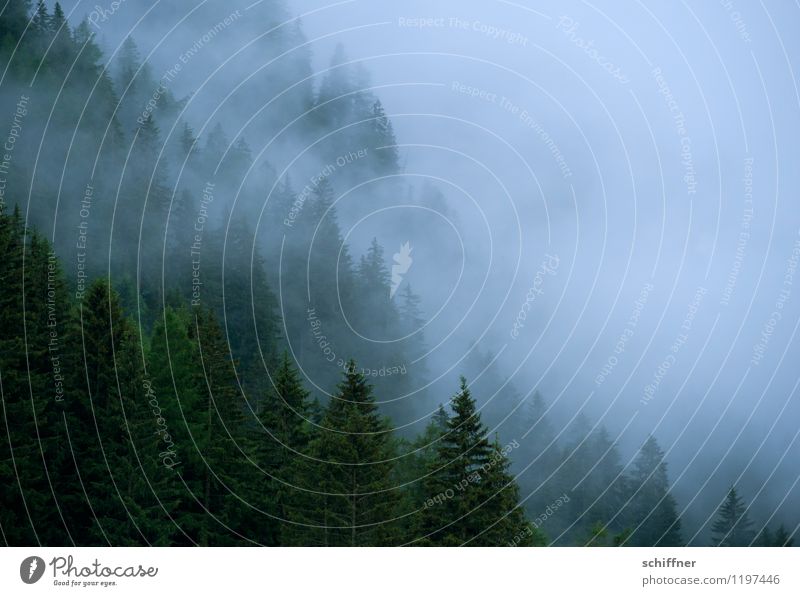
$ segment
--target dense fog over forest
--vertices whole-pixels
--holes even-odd
[[[800,94],[796,82],[798,7],[779,2],[608,3],[408,2],[285,0],[208,0],[191,5],[145,0],[37,2],[10,0],[0,9],[0,113],[3,268],[2,279],[3,484],[0,529],[7,545],[419,545],[788,546],[797,542],[800,502],[798,359],[800,227],[795,139],[800,123]]]

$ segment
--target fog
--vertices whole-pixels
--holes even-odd
[[[580,413],[609,430],[628,466],[647,437],[654,434],[664,451],[687,542],[706,543],[710,521],[730,485],[739,486],[757,523],[797,522],[800,494],[798,358],[800,227],[797,134],[800,129],[800,97],[794,73],[800,51],[798,7],[785,2],[590,3],[517,3],[506,1],[387,2],[291,0],[285,8],[262,0],[203,1],[196,6],[138,0],[93,3],[67,0],[61,4],[71,23],[87,17],[110,65],[130,35],[151,72],[183,104],[176,115],[159,121],[165,153],[186,120],[202,143],[220,122],[231,146],[245,137],[254,160],[226,202],[212,205],[213,227],[226,231],[237,216],[252,225],[255,242],[277,259],[292,234],[286,225],[277,237],[264,226],[277,192],[288,177],[297,193],[316,176],[331,179],[342,236],[356,262],[376,237],[398,288],[409,284],[421,299],[427,375],[410,376],[410,386],[383,398],[407,401],[412,412],[398,427],[418,428],[453,394],[459,374],[482,388],[477,400],[501,433],[519,411],[500,396],[512,386],[522,398],[541,393],[558,436],[566,438]],[[344,67],[381,101],[395,131],[400,172],[385,175],[362,169],[358,161],[381,151],[341,136],[350,123],[309,134],[305,128],[314,111],[297,100]],[[406,340],[353,325],[352,330],[362,348]],[[303,371],[307,386],[323,397],[332,387],[311,368]],[[200,189],[205,181],[177,166],[174,186]],[[473,363],[496,358],[489,374]],[[324,144],[337,159],[325,160],[317,149]],[[306,272],[282,271],[301,280]],[[53,239],[63,233],[54,222]]]

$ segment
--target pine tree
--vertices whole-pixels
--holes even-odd
[[[362,256],[359,267],[359,273],[365,286],[373,288],[379,288],[382,294],[388,295],[388,291],[390,286],[390,278],[388,270],[386,266],[383,247],[377,242],[377,238],[373,238],[367,251],[366,255]]]
[[[643,445],[634,463],[634,467],[631,477],[631,489],[633,493],[630,510],[630,526],[634,528],[630,541],[631,546],[681,546],[682,542],[680,533],[681,521],[677,514],[676,502],[669,492],[669,483],[664,455],[655,439],[651,435]]]
[[[203,456],[208,468],[204,473],[201,500],[208,514],[200,529],[199,544],[222,546],[258,542],[258,536],[252,536],[247,520],[253,514],[252,503],[243,503],[236,498],[252,475],[258,473],[251,458],[255,452],[248,438],[246,419],[251,415],[244,397],[240,392],[236,374],[236,363],[232,359],[226,339],[213,313],[209,311],[195,312],[195,325],[192,336],[199,350],[205,388],[202,429],[205,434]]]
[[[416,527],[415,513],[419,507],[427,498],[425,490],[425,477],[433,467],[436,458],[438,443],[447,431],[448,423],[448,415],[441,403],[421,433],[412,440],[400,437],[397,450],[400,455],[395,469],[396,484],[403,487],[401,501],[399,507],[404,525],[404,533],[410,537],[414,534]]]
[[[166,309],[162,320],[156,323],[151,341],[148,371],[169,429],[169,441],[162,440],[159,456],[170,473],[165,497],[175,503],[169,513],[176,520],[170,536],[173,543],[224,546],[246,544],[262,544],[265,537],[259,533],[261,496],[256,498],[249,487],[262,476],[257,469],[256,453],[248,423],[249,406],[240,393],[236,380],[235,363],[231,358],[224,336],[213,314],[204,310]]]
[[[519,488],[513,476],[509,471],[511,463],[508,454],[513,445],[519,443],[512,443],[503,447],[495,437],[489,462],[481,470],[480,488],[482,503],[479,510],[486,526],[483,533],[470,543],[476,546],[496,546],[513,544],[517,546],[543,546],[547,543],[544,535],[527,520],[523,509],[520,504]]]
[[[56,2],[54,6],[54,10],[47,23],[48,30],[53,39],[52,44],[48,53],[48,58],[54,68],[59,68],[67,71],[71,65],[76,53],[76,49],[73,42],[71,31],[60,3]]]
[[[322,80],[317,97],[315,114],[321,125],[328,130],[334,130],[348,123],[352,119],[353,92],[352,68],[347,62],[344,48],[341,44],[337,44],[330,62],[330,68]]]
[[[199,148],[192,127],[184,120],[179,127],[180,133],[174,137],[172,150],[176,166],[180,169],[184,167],[185,161],[189,170],[193,173],[196,168],[199,155]]]
[[[66,81],[67,90],[74,98],[71,103],[73,112],[80,115],[80,123],[79,130],[86,131],[86,135],[79,135],[76,140],[76,155],[96,155],[98,159],[98,169],[104,172],[109,179],[118,180],[125,154],[123,147],[123,129],[120,123],[118,111],[119,100],[112,79],[103,62],[103,53],[95,41],[95,33],[88,20],[84,19],[73,31],[73,42],[77,55],[74,62],[73,73]],[[70,127],[75,128],[77,119],[74,115],[69,118],[65,113],[64,117]],[[98,218],[105,222],[110,221],[110,209],[106,209]],[[87,178],[93,177],[86,163],[80,165],[87,170]],[[98,195],[106,194],[105,189],[98,188]],[[92,85],[86,85],[85,81],[93,81]],[[59,110],[67,113],[71,110]]]
[[[174,196],[169,212],[167,243],[166,249],[169,256],[169,261],[163,264],[176,276],[187,271],[192,271],[192,246],[195,240],[195,222],[198,215],[193,197],[187,189],[184,189]]]
[[[238,374],[241,384],[254,395],[263,395],[267,388],[267,371],[272,369],[277,363],[279,355],[280,322],[276,298],[267,282],[265,262],[257,245],[254,232],[244,217],[233,217],[223,244],[219,232],[206,233],[203,238],[202,273],[204,280],[204,301],[224,322],[227,340],[231,351],[238,364]],[[224,253],[224,280],[222,273]]]
[[[4,63],[8,63],[8,58],[28,25],[31,4],[30,0],[19,0],[7,3],[0,15],[0,31],[2,31],[0,38],[0,54],[3,58]]]
[[[70,395],[67,401],[65,426],[75,460],[66,462],[68,471],[63,473],[63,480],[70,478],[71,490],[62,489],[58,492],[64,496],[64,508],[77,543],[81,544],[130,546],[152,544],[157,530],[140,511],[136,498],[142,476],[135,454],[135,444],[131,442],[132,427],[137,424],[133,412],[142,395],[141,356],[138,352],[141,344],[134,328],[123,314],[119,297],[106,280],[99,279],[92,282],[73,316],[67,346]]]
[[[789,534],[784,525],[781,524],[775,533],[773,541],[771,546],[784,547],[792,547],[794,543],[793,535]]]
[[[421,505],[417,537],[423,544],[446,545],[464,545],[507,544],[519,535],[524,544],[539,542],[542,538],[525,520],[519,505],[519,494],[516,484],[508,473],[509,462],[504,451],[496,444],[490,444],[487,438],[487,430],[483,424],[465,379],[461,377],[459,392],[451,400],[453,415],[447,420],[447,430],[438,443],[437,454],[424,484],[427,498]]]
[[[126,37],[112,66],[113,80],[119,96],[119,104],[116,108],[117,116],[126,135],[133,134],[138,126],[137,119],[141,117],[147,102],[147,93],[152,93],[155,87],[149,79],[149,71],[142,63],[138,48],[134,40],[130,37]]]
[[[378,175],[387,175],[396,173],[399,169],[399,154],[396,140],[391,122],[385,112],[380,100],[375,100],[372,109],[372,131],[373,135],[372,144],[374,155],[375,168]]]
[[[393,451],[389,422],[378,413],[371,387],[361,373],[357,371],[355,362],[350,361],[338,389],[327,408],[318,432],[310,446],[311,455],[316,461],[305,481],[313,480],[314,485],[304,484],[303,489],[316,489],[317,509],[294,521],[306,526],[298,526],[296,534],[304,529],[303,535],[294,537],[303,544],[318,544],[328,546],[376,546],[402,543],[401,525],[395,520],[398,492],[391,486]]]
[[[50,16],[48,13],[46,3],[42,0],[38,0],[36,8],[30,24],[31,29],[34,35],[41,38],[49,40],[50,26]]]
[[[64,331],[67,308],[66,290],[60,268],[49,244],[35,233],[29,233],[22,223],[19,211],[16,207],[12,215],[0,214],[0,248],[4,256],[0,265],[0,392],[0,431],[5,439],[0,444],[0,480],[6,488],[0,500],[0,537],[9,545],[21,546],[33,544],[57,545],[71,543],[57,496],[59,458],[65,453],[61,416],[64,393]]]
[[[586,444],[590,453],[591,468],[587,470],[582,482],[578,485],[581,492],[586,494],[591,504],[584,512],[585,519],[590,523],[600,522],[606,531],[616,535],[625,532],[625,520],[619,514],[627,499],[629,489],[625,478],[622,473],[622,467],[616,445],[612,442],[606,429],[602,426],[588,437]]]
[[[400,301],[398,309],[398,337],[406,339],[398,346],[402,351],[397,357],[400,361],[409,363],[410,374],[396,380],[403,395],[408,394],[412,389],[411,379],[417,388],[426,386],[430,377],[426,355],[428,350],[424,331],[425,321],[421,305],[421,298],[413,292],[410,284],[406,284],[404,289],[400,293]],[[419,395],[419,402],[428,402],[426,389],[417,389],[415,395]],[[404,404],[405,410],[410,409]]]
[[[427,497],[425,502],[420,504],[422,508],[419,521],[419,536],[423,544],[460,545],[474,537],[483,529],[469,516],[477,503],[474,499],[475,491],[466,491],[455,492],[462,482],[469,482],[483,465],[489,461],[491,448],[486,437],[487,431],[481,421],[465,379],[461,377],[459,391],[450,402],[454,414],[449,418],[447,431],[439,442],[436,459],[424,484]]]
[[[754,539],[754,533],[751,528],[752,523],[747,514],[747,505],[738,495],[735,487],[731,487],[724,501],[720,506],[717,513],[717,518],[712,525],[712,546],[750,546]]]
[[[149,307],[154,308],[162,304],[161,291],[162,267],[167,214],[169,209],[170,195],[167,184],[168,176],[165,160],[160,156],[162,145],[159,129],[151,114],[147,114],[137,130],[124,176],[125,201],[121,203],[115,218],[114,247],[123,246],[124,250],[117,249],[113,253],[113,263],[123,272],[137,271],[137,289],[142,299]],[[130,246],[137,247],[136,251],[128,250]]]
[[[207,176],[216,175],[222,164],[223,157],[228,148],[229,144],[227,137],[221,124],[218,122],[208,134],[203,149],[202,153],[204,169],[207,173]]]
[[[206,471],[200,455],[208,434],[202,430],[202,424],[207,421],[203,374],[196,342],[192,339],[194,320],[191,312],[184,308],[177,309],[167,308],[154,324],[147,356],[147,379],[152,392],[148,400],[157,425],[153,431],[160,441],[142,454],[160,463],[164,486],[159,494],[169,503],[169,514],[174,520],[174,527],[169,527],[169,542],[173,545],[185,546],[199,544],[200,530],[206,522],[206,514],[197,496],[203,493],[202,480]]]
[[[755,541],[755,546],[768,547],[773,546],[774,538],[772,533],[768,526],[764,526],[758,534]]]
[[[308,455],[308,444],[311,434],[311,424],[309,420],[309,396],[289,358],[285,351],[281,362],[274,374],[273,385],[261,407],[259,415],[260,427],[255,438],[257,458],[264,474],[263,481],[255,484],[260,487],[260,502],[271,512],[271,516],[261,521],[262,544],[291,543],[294,530],[289,524],[289,519],[302,517],[304,509],[314,497],[312,493],[299,489],[296,484],[297,478],[301,477],[306,468]]]
[[[380,338],[388,334],[390,323],[396,319],[396,312],[394,304],[390,301],[390,275],[385,261],[383,248],[374,237],[366,253],[361,257],[358,269],[358,303],[360,307],[360,317],[359,326],[363,328],[370,326]]]
[[[591,449],[590,440],[592,432],[591,425],[587,416],[582,411],[566,429],[566,440],[559,459],[561,463],[558,468],[555,480],[555,492],[559,494],[569,494],[569,500],[563,507],[562,515],[556,516],[556,520],[550,520],[551,534],[561,538],[556,539],[555,544],[575,544],[583,546],[587,536],[594,536],[596,522],[600,521],[589,516],[589,510],[597,495],[587,481],[591,470],[596,463],[597,454]],[[573,491],[574,486],[578,489]]]
[[[519,471],[518,481],[525,497],[525,507],[532,517],[538,516],[558,497],[565,493],[559,492],[555,472],[561,462],[560,451],[555,439],[556,435],[547,416],[547,405],[539,392],[535,391],[532,395],[527,397],[517,410],[517,414],[514,418],[515,424],[512,428],[513,435],[519,437],[520,449],[515,455],[515,462]],[[548,526],[548,534],[555,536],[556,532],[549,532]],[[571,490],[572,486],[562,488]]]
[[[352,259],[348,248],[344,243],[337,217],[337,211],[334,204],[334,190],[328,178],[323,178],[314,188],[306,206],[304,221],[306,227],[307,243],[304,247],[303,256],[307,262],[308,276],[310,286],[311,302],[329,324],[345,327],[342,317],[341,305],[351,303],[355,293]],[[349,345],[341,347],[346,350]]]

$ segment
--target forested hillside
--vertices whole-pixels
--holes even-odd
[[[429,367],[420,296],[392,276],[394,256],[376,240],[360,255],[349,246],[342,221],[359,217],[357,210],[338,211],[338,194],[349,188],[375,209],[390,193],[411,194],[394,178],[403,168],[392,125],[376,93],[364,90],[368,72],[350,65],[339,47],[325,76],[286,87],[311,69],[309,56],[297,51],[247,88],[262,104],[274,97],[290,127],[287,132],[267,117],[257,123],[257,153],[242,133],[225,129],[221,122],[193,123],[185,113],[187,98],[175,97],[129,37],[110,57],[102,50],[89,22],[69,23],[61,7],[11,0],[0,13],[1,114],[11,131],[0,168],[0,386],[2,410],[0,534],[5,545],[530,546],[561,545],[620,546],[683,545],[687,535],[670,484],[664,453],[652,436],[626,467],[611,430],[577,414],[561,430],[554,425],[546,397],[536,392],[523,396],[503,378],[490,350],[478,344],[456,372],[464,377],[442,394]],[[792,545],[788,531],[773,520],[769,528],[749,520],[746,504],[732,486],[712,528],[719,545]],[[304,39],[300,26],[275,30],[270,45],[276,56]],[[279,155],[288,145],[304,146],[304,163],[291,168]],[[264,2],[264,18],[277,20],[286,9],[276,2]],[[422,206],[439,200],[431,189],[408,199]],[[366,180],[387,180],[375,195]],[[347,132],[332,141],[325,134],[344,127]]]

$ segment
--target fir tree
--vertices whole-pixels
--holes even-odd
[[[399,154],[396,140],[391,122],[385,112],[380,100],[376,100],[372,106],[372,125],[375,168],[378,175],[387,175],[396,173],[399,169]]]
[[[750,546],[754,539],[754,533],[751,528],[752,523],[747,514],[747,505],[738,495],[735,487],[731,487],[728,492],[726,498],[719,508],[716,519],[712,525],[712,546]]]
[[[643,445],[635,461],[631,481],[631,490],[634,490],[631,505],[631,525],[634,529],[630,541],[632,546],[681,546],[682,542],[680,533],[681,521],[677,514],[675,500],[669,492],[669,483],[664,455],[654,437],[650,436]]]
[[[355,362],[350,361],[338,389],[326,411],[319,431],[310,446],[312,457],[318,462],[313,468],[313,475],[305,480],[314,480],[314,484],[303,486],[307,490],[313,487],[317,492],[317,510],[313,512],[313,519],[303,518],[296,521],[306,525],[306,534],[302,539],[303,544],[319,544],[327,546],[377,546],[403,543],[400,526],[395,519],[397,508],[397,491],[391,485],[393,447],[388,421],[378,413],[371,387],[361,373],[357,371]]]
[[[6,64],[14,47],[28,25],[31,4],[30,0],[18,0],[6,4],[0,16],[0,47],[0,55],[2,55]]]
[[[792,547],[794,543],[793,535],[788,532],[783,524],[781,524],[775,533],[771,546],[782,547]]]
[[[4,255],[0,267],[0,426],[4,439],[0,444],[0,480],[7,489],[0,499],[0,530],[6,544],[17,546],[36,544],[69,544],[71,539],[56,492],[60,486],[59,465],[64,453],[61,413],[65,397],[64,376],[64,336],[67,301],[65,286],[59,265],[48,243],[36,234],[28,232],[22,223],[19,211],[16,207],[12,215],[0,214],[0,248]]]
[[[262,520],[263,543],[268,544],[290,543],[294,533],[289,524],[289,519],[302,517],[304,508],[314,496],[298,488],[295,482],[306,471],[308,444],[311,434],[309,418],[309,396],[289,358],[288,353],[284,352],[283,358],[274,374],[273,385],[261,407],[259,415],[260,427],[255,438],[257,458],[264,474],[260,498],[264,506],[272,513],[270,518]]]
[[[427,498],[420,506],[418,538],[425,544],[444,545],[464,545],[507,544],[517,536],[523,535],[526,544],[540,541],[540,536],[526,523],[518,502],[518,488],[508,472],[507,454],[496,444],[490,444],[487,438],[487,431],[480,418],[466,381],[462,376],[459,391],[450,402],[454,413],[447,421],[447,430],[438,443],[436,458],[424,484]]]
[[[74,315],[67,348],[70,392],[65,423],[75,460],[66,464],[75,467],[71,491],[61,491],[65,496],[64,510],[70,519],[77,542],[81,544],[134,546],[154,543],[158,529],[141,514],[136,498],[142,477],[131,438],[137,422],[134,412],[143,392],[139,335],[123,314],[119,297],[106,280],[100,279],[93,281]],[[85,503],[81,493],[85,489]],[[88,454],[101,454],[94,458]]]
[[[526,519],[524,510],[520,504],[519,488],[509,469],[511,464],[508,455],[515,442],[502,447],[497,437],[492,445],[492,451],[489,462],[481,470],[481,479],[479,485],[482,502],[479,511],[486,529],[471,543],[477,546],[496,546],[512,544],[519,546],[544,546],[546,542],[545,536]]]

